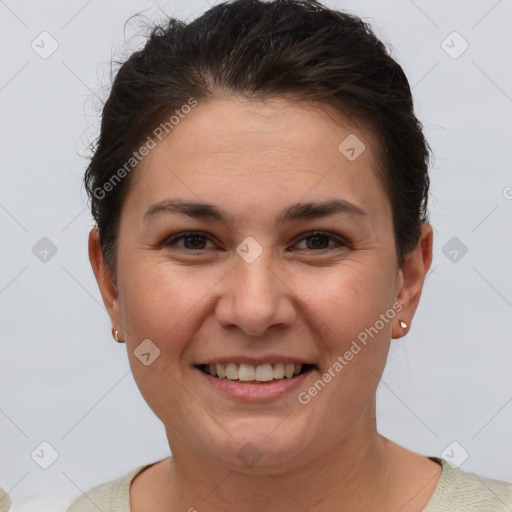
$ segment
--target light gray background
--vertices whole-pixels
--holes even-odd
[[[1,238],[0,283],[1,382],[0,389],[0,485],[11,493],[15,512],[63,511],[82,490],[117,477],[141,465],[169,455],[163,427],[140,396],[129,369],[124,345],[115,344],[87,256],[87,234],[93,224],[81,185],[87,143],[93,140],[99,126],[98,111],[108,89],[110,56],[121,58],[143,42],[135,37],[128,48],[124,44],[141,26],[124,22],[143,9],[153,19],[163,12],[181,17],[194,17],[208,7],[207,2],[195,1],[56,1],[0,0],[0,131],[1,158],[0,219]],[[512,274],[511,270],[512,228],[512,63],[512,0],[326,1],[328,6],[345,8],[367,19],[385,41],[390,42],[412,85],[416,108],[436,157],[431,170],[431,221],[435,230],[435,257],[410,334],[394,342],[379,390],[378,421],[380,433],[422,454],[461,458],[465,449],[470,455],[461,467],[467,471],[512,482]],[[49,32],[60,46],[48,59],[41,58],[30,46],[43,30]],[[440,45],[455,30],[469,43],[469,48],[455,60]],[[44,264],[31,249],[43,237],[49,238],[59,251]],[[46,440],[58,453],[58,459],[45,471],[30,457],[33,450],[49,458],[48,448],[37,448]],[[469,249],[456,263],[449,260],[442,248],[455,236]],[[452,52],[460,48],[461,40],[451,39]],[[458,444],[453,451],[444,451],[455,440]]]

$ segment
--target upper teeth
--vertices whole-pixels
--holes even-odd
[[[229,363],[227,364],[210,364],[209,368],[211,375],[221,378],[226,378],[230,380],[251,381],[270,381],[274,379],[291,378],[301,372],[302,368],[302,364],[286,363],[281,363],[257,365]]]

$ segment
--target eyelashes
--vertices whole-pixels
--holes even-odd
[[[165,240],[161,245],[169,248],[175,248],[192,254],[199,253],[209,249],[205,248],[203,242],[211,241],[210,237],[205,233],[198,231],[190,231],[175,235]],[[306,234],[299,239],[296,245],[306,240],[306,247],[308,242],[313,242],[313,248],[299,249],[299,251],[316,252],[328,251],[343,248],[348,248],[349,244],[342,238],[329,232],[319,231],[314,231]],[[335,243],[326,247],[318,247],[318,240],[328,241],[332,241]],[[183,241],[186,246],[179,246],[178,243]],[[186,247],[188,241],[192,244],[188,247]]]

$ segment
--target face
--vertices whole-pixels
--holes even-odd
[[[335,119],[320,108],[278,99],[257,103],[228,98],[199,103],[141,162],[122,208],[118,240],[118,294],[108,298],[107,286],[98,279],[113,322],[125,338],[133,375],[146,401],[165,425],[173,451],[185,447],[227,466],[243,469],[243,455],[257,455],[261,468],[286,468],[328,452],[335,445],[374,428],[374,396],[399,319],[416,307],[405,288],[403,271],[397,265],[390,203],[376,172],[376,145],[370,134],[341,117]],[[351,134],[366,146],[360,155],[340,151],[339,146]],[[186,206],[190,203],[204,203],[211,206]]]

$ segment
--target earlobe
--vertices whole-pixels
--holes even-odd
[[[411,253],[409,253],[403,266],[399,271],[399,282],[397,300],[402,305],[402,309],[396,318],[392,333],[392,338],[399,338],[403,336],[407,333],[418,305],[423,287],[424,281],[432,261],[433,231],[429,223],[423,222],[421,228],[421,233],[420,238],[416,247]]]
[[[100,242],[99,229],[95,227],[89,232],[88,247],[89,259],[106,309],[110,317],[112,324],[116,326],[120,326],[120,320],[118,296],[113,280],[112,276],[105,262]]]

